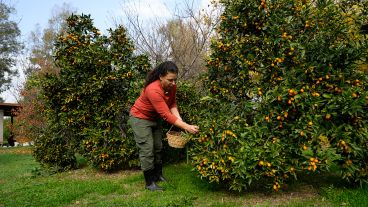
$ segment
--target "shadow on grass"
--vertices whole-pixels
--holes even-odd
[[[355,185],[350,184],[344,180],[335,172],[307,174],[309,173],[300,173],[297,180],[292,179],[287,183],[285,183],[282,189],[277,192],[271,190],[269,184],[269,180],[263,179],[255,181],[245,190],[241,192],[235,191],[229,191],[228,186],[223,184],[210,183],[206,180],[199,178],[195,172],[191,171],[192,167],[184,163],[166,166],[168,177],[176,180],[165,186],[170,191],[176,191],[188,196],[194,203],[201,207],[204,202],[212,202],[212,206],[326,206],[343,205],[347,203],[351,206],[365,206],[368,202],[362,201],[363,205],[359,204],[355,205],[352,200],[356,193],[362,197],[367,195],[367,188],[362,189]],[[341,192],[339,198],[334,198],[334,195]],[[226,199],[227,204],[219,204]],[[209,197],[205,199],[202,197]],[[363,197],[361,200],[365,200]]]

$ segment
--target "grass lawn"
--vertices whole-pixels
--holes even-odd
[[[50,206],[54,207],[59,206],[67,207],[72,206],[132,206],[136,207],[153,206],[161,207],[188,206],[232,207],[243,206],[301,206],[368,206],[368,185],[361,188],[352,188],[344,187],[336,178],[324,176],[305,176],[289,185],[287,189],[277,193],[260,190],[256,188],[242,193],[228,192],[218,186],[211,185],[196,177],[191,170],[191,166],[184,163],[168,165],[164,167],[164,174],[170,181],[161,185],[167,189],[163,192],[152,192],[145,190],[142,171],[123,171],[111,174],[106,174],[87,167],[73,171],[50,175],[42,171],[31,155],[31,148],[23,147],[0,148],[0,207],[34,206],[35,207]]]

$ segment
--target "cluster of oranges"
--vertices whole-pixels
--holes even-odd
[[[223,21],[227,20],[227,17],[223,15],[222,16],[221,14],[220,19]]]
[[[233,16],[232,19],[235,20],[239,19],[241,17],[237,16]]]
[[[340,146],[340,149],[344,152],[348,152],[350,150],[348,145],[347,144],[344,140],[340,140],[337,145],[339,148]]]
[[[312,92],[311,96],[312,95],[314,97],[319,97],[321,95],[317,92]]]
[[[293,97],[298,94],[298,92],[292,89],[288,89],[288,95],[291,97]]]
[[[278,170],[276,168],[272,168],[272,164],[269,162],[261,160],[259,160],[258,165],[259,167],[263,169],[264,173],[263,174],[268,177],[274,177],[276,179],[278,178],[277,174]],[[286,175],[284,175],[284,177],[289,177]]]
[[[116,80],[117,78],[115,76],[111,75],[107,76],[104,78],[107,80]],[[121,77],[124,78],[124,75]]]
[[[209,141],[209,137],[206,135],[204,135],[202,136],[198,139],[199,144],[200,143]]]
[[[314,172],[317,168],[316,162],[317,163],[321,162],[316,158],[311,157],[309,160],[310,162],[309,163],[308,170],[311,171],[313,170]]]
[[[298,93],[298,92],[292,89],[288,89],[288,94],[290,98],[289,98],[287,103],[289,104],[287,105],[293,105],[291,104],[295,101],[295,97]]]
[[[226,136],[227,135],[231,136],[235,138],[237,138],[237,135],[233,132],[230,130],[224,130],[224,132],[222,134],[221,140],[224,141]]]
[[[264,116],[266,117],[264,118],[266,122],[269,122],[270,120],[270,116],[266,115],[268,116]]]
[[[281,185],[280,186],[279,182],[275,182],[273,186],[273,190],[278,191],[280,189]]]
[[[122,75],[123,80],[125,78],[129,78],[133,77],[133,73],[130,71],[128,71],[128,72]]]
[[[70,33],[66,35],[65,38],[62,36],[59,37],[59,39],[63,41],[65,43],[69,42],[68,41],[68,40],[77,41],[75,42],[80,43],[78,35],[71,33]]]
[[[75,34],[71,33],[70,33],[65,36],[66,37],[60,36],[59,35],[59,40],[60,40],[64,43],[69,45],[67,52],[70,53],[74,51],[72,50],[77,50],[78,48],[79,47],[84,46],[90,43],[88,39],[86,43],[83,39],[81,43],[81,41],[79,36]],[[71,42],[68,41],[72,40],[71,41]]]
[[[258,92],[257,92],[260,97],[261,95],[262,97],[263,93],[261,88],[258,88]]]
[[[101,157],[104,161],[104,159],[109,157],[110,156],[106,153],[101,153],[100,155],[100,159]]]
[[[85,150],[86,151],[90,153],[97,153],[98,149],[97,145],[99,144],[95,141],[85,140],[87,141],[83,141],[83,143]]]
[[[94,165],[100,169],[102,170],[109,171],[116,167],[117,164],[118,166],[118,159],[117,161],[115,157],[110,154],[106,152],[97,152],[96,150],[97,148],[95,147],[91,147],[94,149],[90,151],[90,155],[98,155],[96,156],[98,159],[93,161]],[[94,143],[93,141],[88,141],[84,144],[89,144]],[[90,149],[92,148],[90,147],[89,147]]]
[[[307,19],[305,22],[305,28],[309,28],[310,27],[310,23]]]
[[[348,167],[352,165],[353,165],[353,161],[349,159],[345,160],[345,163],[343,165],[343,167],[347,168]],[[348,176],[349,178],[351,176],[351,173],[349,173],[348,172]],[[349,175],[350,174],[350,175],[349,177]]]
[[[284,39],[291,40],[293,38],[291,34],[290,36],[287,32],[284,32],[281,37]]]
[[[265,9],[267,9],[267,5],[266,0],[261,0],[260,7],[260,8]]]
[[[228,172],[229,166],[228,168],[229,160],[232,164],[235,160],[236,159],[232,156],[228,156],[222,158],[217,161],[213,160],[214,161],[209,161],[208,158],[197,158],[197,161],[201,161],[196,166],[196,167],[198,171],[201,175],[202,177],[206,177],[212,182],[219,182],[221,178],[222,179],[226,179],[230,178]]]
[[[278,57],[274,59],[272,64],[270,65],[273,67],[279,63],[281,63],[285,61],[285,59],[283,57],[279,58]]]
[[[219,41],[218,40],[218,44],[217,47],[223,51],[226,52],[229,48],[230,45],[227,43],[228,44],[223,44],[223,42]]]
[[[277,115],[276,119],[281,122],[280,123],[280,125],[282,121],[289,116],[289,113],[286,111],[282,111],[280,115]],[[264,119],[266,122],[270,122],[270,115],[266,115],[264,118]]]
[[[265,166],[269,168],[271,167],[271,163],[261,160],[258,162],[259,167],[260,166],[261,167]]]
[[[100,163],[100,165],[99,165],[101,169],[107,170],[111,170],[115,161],[113,160],[115,159],[110,159],[110,160],[106,162]]]
[[[352,81],[348,80],[347,79],[346,83],[351,84],[353,86],[361,86],[362,85],[360,80],[357,79]]]
[[[214,66],[218,66],[220,62],[219,59],[220,58],[215,58],[213,59],[209,58],[207,62],[207,63],[209,66],[213,65]]]
[[[324,77],[319,77],[316,82],[315,84],[317,85],[322,82],[323,78]],[[329,77],[327,74],[326,77]]]

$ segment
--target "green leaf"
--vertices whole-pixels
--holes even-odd
[[[331,94],[327,94],[325,93],[321,95],[324,96],[322,97],[329,99],[332,97]]]
[[[303,150],[302,153],[303,156],[308,157],[312,157],[314,155],[312,150],[309,148],[307,150]]]

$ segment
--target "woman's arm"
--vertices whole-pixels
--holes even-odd
[[[182,120],[181,116],[180,115],[177,107],[176,106],[172,108],[171,107],[170,112],[179,119]]]
[[[198,133],[199,129],[199,127],[195,125],[190,125],[183,121],[181,117],[177,108],[178,107],[174,107],[170,109],[170,111],[171,113],[178,118],[175,122],[174,125],[191,133],[194,134]]]

